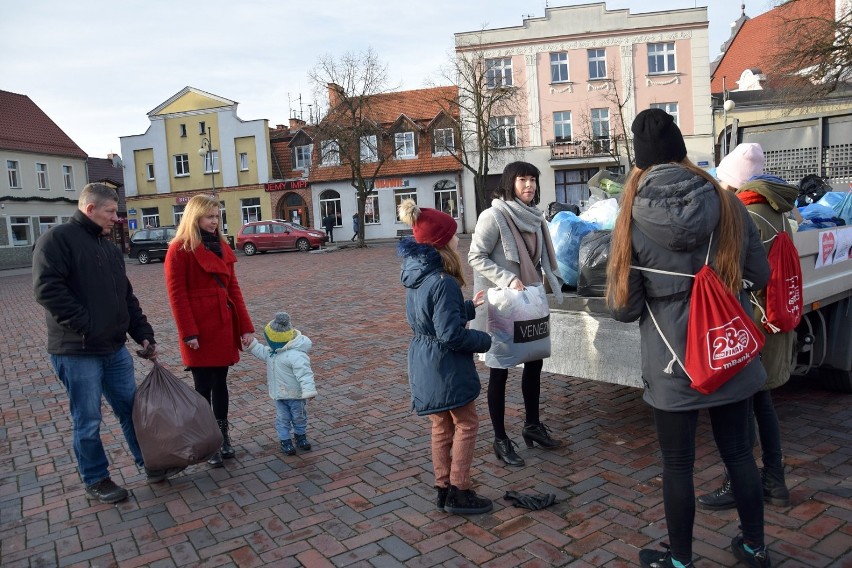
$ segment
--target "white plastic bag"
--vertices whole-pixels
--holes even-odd
[[[486,294],[487,317],[486,330],[492,337],[492,347],[483,357],[485,364],[492,368],[509,368],[525,362],[539,360],[550,356],[551,350],[549,323],[549,307],[543,285],[528,286],[523,292],[508,288],[490,288]]]
[[[611,198],[598,201],[594,203],[585,211],[578,216],[585,221],[598,224],[601,229],[613,229],[619,211],[619,207],[617,199]]]

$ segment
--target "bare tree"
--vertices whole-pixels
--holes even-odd
[[[772,13],[778,18],[776,26],[779,32],[775,48],[770,51],[766,70],[770,76],[769,87],[776,87],[787,102],[810,105],[821,101],[833,93],[849,89],[852,78],[852,2],[846,0],[836,3],[839,13],[819,14],[806,10],[801,0],[789,0],[780,4]]]
[[[328,107],[324,113],[318,112],[318,123],[315,129],[315,151],[320,164],[341,168],[341,175],[345,172],[356,192],[359,224],[358,235],[358,246],[364,246],[364,217],[366,200],[383,165],[396,152],[392,144],[386,143],[386,135],[381,125],[372,118],[371,103],[377,95],[389,92],[387,66],[381,63],[371,47],[363,52],[349,52],[337,58],[329,54],[320,57],[316,65],[309,73],[309,77],[317,93],[328,92]]]
[[[575,141],[586,145],[593,154],[610,156],[615,163],[620,164],[621,155],[626,155],[629,170],[634,164],[632,141],[630,134],[630,123],[626,115],[633,91],[633,80],[629,73],[620,84],[617,74],[613,72],[613,78],[602,85],[603,93],[599,99],[610,111],[614,111],[613,116],[614,121],[609,132],[597,132],[592,123],[590,106],[584,109],[585,113],[580,122],[580,137],[575,137]],[[609,61],[609,69],[617,69],[613,61]]]
[[[442,80],[458,86],[458,98],[437,101],[448,116],[458,116],[458,129],[459,141],[453,154],[463,167],[473,175],[477,216],[491,204],[487,194],[487,182],[491,162],[499,152],[509,152],[523,146],[525,127],[519,120],[526,114],[522,110],[525,99],[523,86],[514,85],[512,76],[492,63],[510,56],[486,55],[481,40],[467,44],[457,44],[457,49],[447,66],[442,71]]]

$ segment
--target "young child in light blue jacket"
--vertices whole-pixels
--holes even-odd
[[[253,355],[267,363],[268,394],[276,403],[276,427],[281,449],[287,455],[296,455],[296,448],[305,451],[311,450],[311,445],[306,436],[307,422],[306,399],[314,398],[317,394],[308,352],[312,345],[311,340],[292,327],[289,314],[285,312],[278,312],[264,329],[264,333],[268,346],[259,343],[255,337],[246,347]],[[295,448],[291,435],[291,427],[295,438]]]

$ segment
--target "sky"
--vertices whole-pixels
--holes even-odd
[[[543,17],[546,0],[431,0],[420,2],[377,0],[317,0],[305,3],[288,0],[205,0],[190,2],[167,0],[96,2],[89,0],[7,0],[0,23],[0,53],[4,53],[0,89],[27,95],[90,156],[104,158],[110,153],[120,153],[119,137],[145,133],[150,123],[146,114],[188,85],[239,103],[236,114],[244,120],[268,119],[270,125],[283,124],[301,109],[306,120],[315,95],[307,74],[324,54],[335,56],[372,48],[388,69],[389,86],[412,90],[441,82],[440,71],[452,55],[453,33],[522,25],[523,17]],[[711,62],[719,53],[719,46],[730,36],[730,24],[740,16],[742,0],[606,0],[606,9],[630,9],[632,13],[699,7],[708,7]],[[777,0],[746,0],[746,14],[752,18],[772,8]],[[590,1],[550,0],[549,6],[580,5]]]

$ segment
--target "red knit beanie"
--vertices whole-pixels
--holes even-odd
[[[414,239],[419,243],[432,245],[437,248],[441,248],[451,241],[457,230],[456,221],[449,215],[438,210],[429,208],[419,208],[413,200],[407,198],[399,207],[400,219],[412,226]]]

